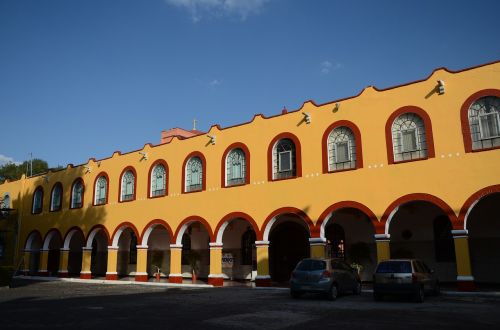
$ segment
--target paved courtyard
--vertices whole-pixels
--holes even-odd
[[[500,323],[500,297],[455,296],[443,295],[439,297],[429,297],[422,305],[403,299],[388,299],[382,302],[374,302],[370,293],[365,292],[360,296],[341,296],[334,302],[312,296],[297,300],[290,299],[287,289],[256,289],[241,287],[207,288],[172,288],[131,285],[115,285],[57,282],[38,282],[17,280],[15,289],[0,288],[0,329],[42,328],[61,329],[102,329],[106,328],[137,329],[295,329],[324,329],[328,327],[355,329],[454,329],[461,328],[488,329],[497,328]]]

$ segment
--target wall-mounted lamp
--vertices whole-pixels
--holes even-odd
[[[305,124],[310,124],[311,122],[311,117],[310,113],[306,112],[302,112],[302,113],[304,116],[304,121],[307,123]]]
[[[145,152],[140,152],[138,153],[143,156],[142,157],[140,160],[141,161],[145,160],[144,161],[148,160],[148,154]]]
[[[437,81],[438,83],[438,94],[442,95],[443,94],[445,93],[445,84],[443,80],[439,80]]]
[[[84,165],[85,173],[85,174],[90,173],[92,172],[92,168],[88,165]]]
[[[45,183],[48,183],[49,182],[49,178],[48,175],[43,175],[42,177]]]
[[[334,112],[334,113],[338,111],[340,107],[340,102],[336,102],[334,107],[332,111]]]
[[[207,136],[210,140],[210,143],[213,145],[215,145],[216,141],[216,137],[215,135],[211,135],[207,134]]]
[[[99,168],[101,165],[101,161],[99,161],[96,163]]]

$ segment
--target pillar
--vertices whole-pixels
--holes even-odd
[[[452,230],[454,240],[456,260],[457,272],[457,286],[460,291],[475,291],[474,279],[472,275],[471,264],[470,259],[468,239],[468,234],[467,230]]]
[[[24,275],[28,275],[30,270],[30,266],[31,250],[24,250],[23,253],[23,269],[22,271]]]
[[[269,270],[269,241],[255,241],[256,248],[257,266],[256,286],[263,287],[267,287],[271,286],[271,278]]]
[[[223,279],[224,279],[222,271],[222,249],[223,245],[218,243],[209,243],[210,249],[210,273],[208,277],[208,284],[215,286],[223,286]]]
[[[388,234],[377,234],[375,235],[377,254],[377,262],[381,262],[381,261],[390,259],[390,235]]]
[[[172,283],[182,283],[182,259],[181,261],[182,253],[182,244],[171,244],[170,247],[170,267],[169,282]]]
[[[137,245],[137,265],[136,270],[135,281],[146,282],[148,281],[147,265],[148,247],[147,245]]]
[[[58,272],[58,277],[68,277],[68,268],[69,254],[70,250],[66,248],[61,248],[60,251],[59,267]]]
[[[108,246],[108,254],[107,265],[106,280],[118,280],[117,266],[118,258],[118,246]]]
[[[49,250],[40,250],[40,265],[38,273],[39,276],[48,276],[48,269],[47,271],[48,263],[48,258]]]
[[[309,238],[310,248],[310,254],[311,258],[319,258],[321,259],[326,258],[326,239],[324,238]]]
[[[83,247],[82,252],[82,267],[80,275],[81,280],[82,279],[91,279],[92,276],[91,271],[92,248],[87,247]]]

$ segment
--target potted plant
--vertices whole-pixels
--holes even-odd
[[[197,279],[197,274],[199,270],[199,266],[200,254],[194,250],[191,250],[188,255],[188,262],[191,268],[192,278],[192,282],[195,283]]]

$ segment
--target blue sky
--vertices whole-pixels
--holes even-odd
[[[50,166],[86,163],[89,157],[104,158],[119,150],[126,152],[140,148],[146,143],[159,143],[160,131],[175,127],[191,128],[193,118],[198,119],[198,129],[205,130],[217,123],[224,127],[248,121],[257,113],[268,115],[279,113],[284,105],[290,110],[298,109],[309,98],[321,103],[357,94],[368,84],[383,88],[427,77],[433,69],[444,66],[456,70],[500,59],[500,0],[456,1],[414,1],[262,0],[0,0],[0,162],[26,160],[31,151],[35,157],[47,160]]]

